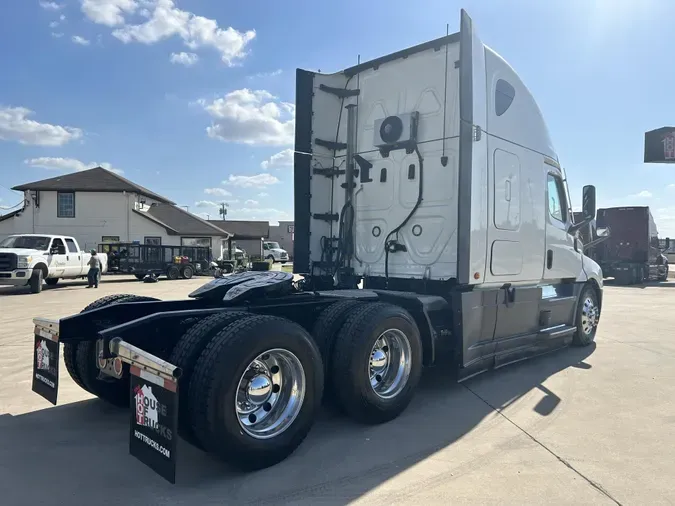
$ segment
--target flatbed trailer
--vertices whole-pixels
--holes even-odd
[[[69,376],[82,388],[104,400],[130,410],[130,452],[169,481],[176,482],[176,435],[245,471],[271,466],[287,458],[308,435],[323,399],[337,404],[349,417],[366,424],[382,424],[397,418],[411,402],[424,368],[434,366],[456,373],[458,380],[569,345],[586,346],[593,344],[602,306],[602,273],[596,262],[584,255],[578,232],[595,218],[595,187],[583,187],[583,219],[574,222],[561,167],[535,100],[515,72],[497,53],[482,44],[468,15],[462,10],[460,32],[328,75],[298,69],[296,78],[295,213],[294,272],[246,272],[215,279],[194,291],[187,300],[165,301],[131,295],[112,295],[94,302],[78,314],[57,320],[35,318],[33,390],[56,405],[58,393],[60,343]]]
[[[208,271],[211,260],[211,249],[207,247],[156,245],[122,242],[108,243],[99,244],[99,251],[107,254],[109,259],[109,273],[114,274],[133,274],[140,280],[149,274],[156,276],[164,275],[171,280],[182,278],[189,279],[197,272]]]

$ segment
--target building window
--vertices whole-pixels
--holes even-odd
[[[150,245],[161,246],[162,242],[161,237],[155,236],[147,236],[144,238],[144,242],[146,245]]]
[[[57,192],[57,218],[75,218],[75,192]]]
[[[211,237],[181,237],[181,246],[192,247],[211,247],[212,243]]]
[[[105,243],[109,243],[120,242],[119,236],[102,236],[102,242]]]
[[[508,110],[512,103],[515,97],[515,90],[512,85],[503,79],[499,79],[496,84],[495,91],[495,111],[497,116],[500,116]]]
[[[547,182],[548,194],[548,200],[549,214],[555,219],[565,224],[567,220],[567,208],[564,189],[561,178],[549,173]]]
[[[294,232],[294,225],[288,225],[287,228],[287,232],[291,234],[295,233]]]

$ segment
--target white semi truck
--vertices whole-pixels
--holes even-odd
[[[482,44],[468,15],[462,11],[460,32],[331,74],[297,70],[296,101],[294,269],[300,280],[285,272],[248,272],[213,280],[191,294],[189,300],[167,301],[122,294],[100,299],[79,313],[59,321],[35,318],[36,359],[32,389],[56,404],[60,342],[69,376],[89,392],[112,403],[131,407],[130,452],[170,481],[175,482],[177,435],[243,469],[261,469],[282,461],[298,447],[309,432],[323,397],[339,404],[348,415],[363,423],[378,424],[393,420],[410,404],[425,366],[456,370],[460,379],[568,345],[587,346],[594,341],[602,303],[602,270],[585,255],[577,231],[595,217],[595,187],[583,189],[583,220],[574,224],[563,171],[538,106],[518,75],[496,52]],[[51,357],[44,368],[44,342]]]
[[[32,293],[42,292],[43,282],[51,286],[56,285],[60,279],[71,279],[86,278],[89,268],[88,263],[91,257],[90,253],[81,250],[76,239],[69,236],[37,234],[22,234],[8,236],[0,242],[0,285],[23,286],[29,286]],[[100,274],[107,273],[107,255],[103,253],[98,253],[102,268]]]

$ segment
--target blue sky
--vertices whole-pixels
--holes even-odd
[[[98,164],[124,172],[124,176],[198,212],[218,216],[210,203],[229,201],[231,219],[293,219],[292,168],[289,164],[293,138],[294,68],[334,71],[355,63],[359,53],[364,61],[444,34],[446,22],[456,32],[461,7],[468,9],[483,40],[506,58],[532,90],[544,114],[560,158],[567,170],[574,205],[578,204],[583,183],[597,185],[600,205],[652,205],[661,234],[675,235],[675,166],[642,164],[643,132],[675,123],[674,2],[667,0],[498,0],[468,1],[428,0],[424,2],[343,0],[339,2],[192,0],[4,0],[0,7],[0,45],[3,49],[0,88],[0,207],[17,204],[22,196],[8,190],[11,186]]]

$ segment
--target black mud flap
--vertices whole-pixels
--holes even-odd
[[[131,411],[129,453],[138,459],[172,484],[175,484],[176,470],[176,462],[178,411],[178,385],[176,379],[168,379],[134,365],[130,367],[131,378]]]
[[[35,327],[34,356],[32,386],[32,390],[54,405],[57,405],[59,369],[59,347],[58,334],[52,334],[47,330]]]

